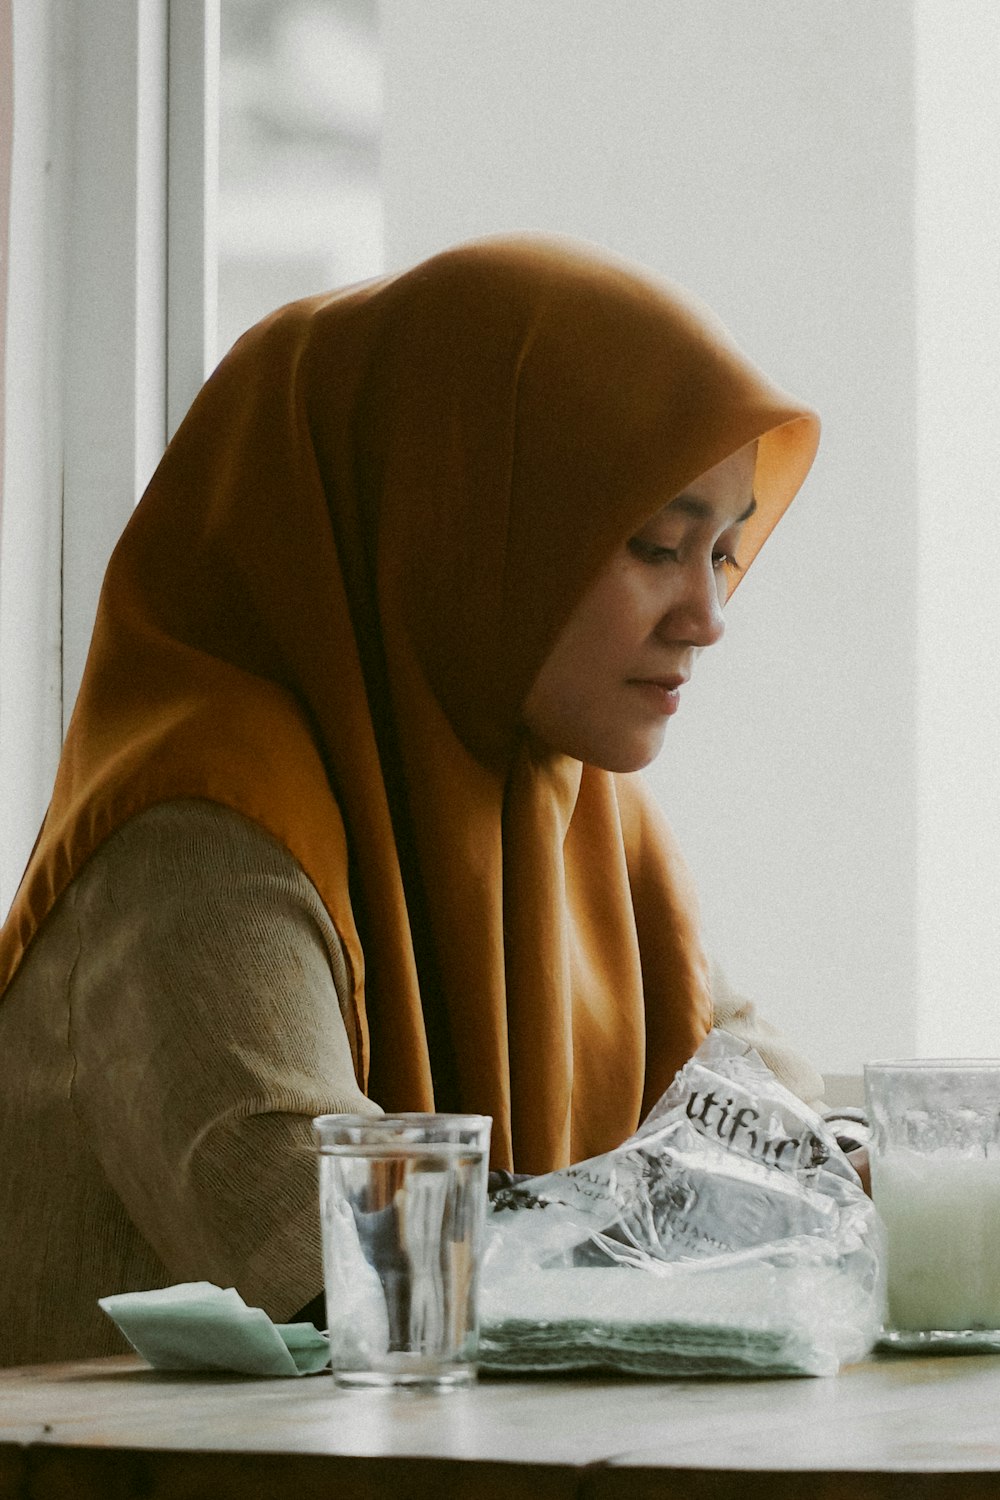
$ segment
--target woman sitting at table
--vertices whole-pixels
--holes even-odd
[[[699,653],[723,635],[722,604],[803,481],[818,442],[816,417],[771,385],[686,294],[579,246],[527,237],[470,244],[401,274],[284,308],[246,335],[205,386],[163,460],[109,564],[88,662],[45,823],[0,939],[0,1363],[78,1357],[123,1347],[97,1296],[191,1280],[215,1281],[286,1321],[321,1290],[312,1116],[335,1111],[464,1110],[493,1116],[493,1166],[537,1173],[608,1150],[629,1135],[715,1021],[749,1037],[790,1087],[814,1100],[823,1083],[708,969],[689,883],[672,838],[635,773],[653,759]]]

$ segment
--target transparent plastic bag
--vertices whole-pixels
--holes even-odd
[[[650,1375],[827,1375],[868,1352],[879,1334],[885,1309],[883,1230],[856,1174],[822,1119],[782,1086],[754,1051],[725,1031],[714,1030],[631,1138],[608,1154],[504,1188],[493,1200],[488,1218],[481,1305],[480,1363],[484,1368],[522,1372],[603,1369]]]

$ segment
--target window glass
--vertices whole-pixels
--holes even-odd
[[[282,303],[379,274],[384,266],[379,162],[381,95],[377,0],[222,0],[220,135],[219,256],[219,354],[223,353],[248,326]]]

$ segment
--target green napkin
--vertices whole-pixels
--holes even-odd
[[[262,1309],[248,1306],[234,1288],[223,1289],[206,1282],[193,1282],[145,1292],[122,1293],[98,1299],[100,1306],[112,1319],[135,1350],[155,1368],[167,1370],[220,1370],[260,1376],[295,1376],[320,1372],[329,1362],[328,1337],[309,1323],[275,1325]]]

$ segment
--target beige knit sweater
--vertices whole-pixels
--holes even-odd
[[[95,1301],[99,1295],[202,1279],[230,1286],[281,1322],[321,1290],[321,1261],[311,1118],[324,1112],[380,1112],[357,1087],[341,1006],[347,978],[339,939],[311,883],[285,849],[254,824],[214,804],[188,801],[161,805],[125,824],[103,845],[57,904],[0,1007],[0,1365],[118,1353],[124,1343]],[[779,1076],[804,1099],[817,1100],[823,1083],[716,973],[716,1022],[752,1042]]]

